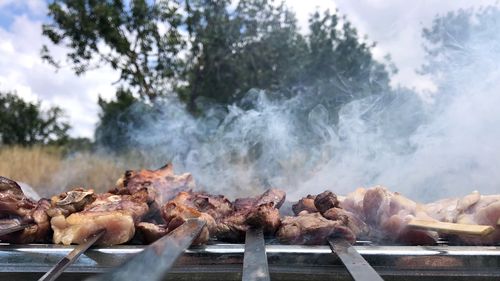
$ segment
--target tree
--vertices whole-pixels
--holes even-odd
[[[309,33],[307,40],[309,50],[303,74],[304,78],[304,83],[325,98],[325,103],[330,103],[332,107],[337,108],[341,105],[355,99],[389,90],[390,74],[385,65],[374,60],[371,51],[376,43],[369,43],[359,38],[356,30],[347,19],[327,10],[322,15],[317,11],[309,18]]]
[[[299,73],[301,56],[305,53],[306,47],[304,40],[298,31],[294,14],[283,5],[274,5],[273,1],[261,0],[239,0],[235,9],[230,8],[231,1],[205,1],[186,1],[188,14],[187,23],[191,43],[190,58],[186,74],[189,84],[181,90],[181,96],[188,104],[191,110],[195,109],[195,100],[199,97],[207,97],[220,103],[225,104],[237,101],[249,90],[253,88],[272,90],[282,89],[284,85],[295,83]]]
[[[48,15],[52,22],[43,26],[43,35],[47,36],[54,44],[67,46],[71,50],[66,56],[76,74],[81,74],[95,67],[99,67],[104,63],[119,71],[120,75],[120,80],[137,89],[141,97],[152,100],[159,96],[177,74],[181,63],[177,55],[184,45],[178,28],[181,23],[181,16],[178,12],[178,5],[176,1],[163,0],[155,1],[151,4],[145,0],[132,0],[128,2],[121,0],[104,0],[100,1],[84,0],[53,0],[48,6],[49,11]],[[51,55],[46,45],[42,49],[42,57],[57,67],[60,66]]]
[[[40,103],[33,103],[24,101],[16,95],[11,93],[0,93],[0,138],[1,144],[18,144],[22,145],[45,144],[62,144],[68,141],[68,136],[67,132],[70,127],[64,120],[64,111],[58,107],[52,107],[45,111],[41,109]]]

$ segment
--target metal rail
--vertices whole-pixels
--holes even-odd
[[[269,281],[270,279],[267,259],[265,243],[262,228],[251,228],[246,232],[245,243],[245,247],[243,263],[243,268],[242,281]]]
[[[479,281],[500,280],[500,246],[396,246],[378,245],[374,243],[362,242],[353,246],[385,280],[434,281]],[[334,275],[336,280],[352,281],[352,278],[339,258],[333,254],[329,246],[276,245],[267,240],[266,249],[270,274],[273,281],[284,280],[331,280]],[[166,276],[165,280],[241,280],[245,244],[223,244],[222,243],[189,247],[177,260]],[[74,249],[70,246],[47,244],[37,244],[19,245],[0,243],[0,280],[37,280],[62,258]],[[92,247],[61,274],[60,280],[77,281],[84,280],[93,275],[111,271],[145,250],[145,245],[119,245],[108,247]]]

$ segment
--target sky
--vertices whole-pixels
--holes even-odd
[[[40,60],[40,49],[43,44],[49,44],[48,40],[41,35],[41,25],[46,21],[46,0],[0,0],[0,91],[14,91],[22,97],[30,101],[40,101],[43,107],[57,105],[64,109],[72,127],[70,134],[75,137],[92,137],[99,111],[97,100],[100,95],[107,100],[114,96],[115,88],[113,84],[120,76],[108,67],[91,71],[81,76],[76,76],[67,66],[57,70]],[[339,13],[347,16],[362,36],[366,35],[370,41],[375,41],[377,44],[373,51],[376,59],[382,60],[385,55],[390,54],[399,72],[392,78],[392,84],[411,87],[421,92],[432,92],[435,88],[429,78],[418,75],[416,71],[423,62],[424,52],[422,46],[421,32],[423,27],[429,27],[435,15],[462,8],[476,7],[480,5],[497,4],[497,1],[437,0],[406,1],[402,0],[361,0],[357,1],[341,0],[289,0],[285,3],[295,11],[300,25],[305,32],[308,16],[317,9],[323,10],[327,8],[333,10],[338,9]],[[56,57],[63,58],[66,50],[62,47],[52,47],[51,50]]]

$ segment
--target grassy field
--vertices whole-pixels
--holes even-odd
[[[37,146],[26,148],[27,147],[12,146],[10,147],[0,147],[0,175],[17,181],[24,182],[30,185],[42,196],[49,196],[68,189],[79,186],[89,188],[94,188],[97,192],[102,192],[107,190],[114,185],[117,179],[128,169],[140,169],[146,165],[142,158],[135,155],[128,155],[120,157],[113,157],[107,154],[103,153],[79,152],[65,155],[62,149],[57,147],[47,147]]]

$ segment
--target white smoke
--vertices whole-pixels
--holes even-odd
[[[155,114],[143,116],[141,129],[130,129],[130,143],[146,152],[159,165],[172,160],[177,171],[190,171],[199,184],[211,191],[237,196],[255,193],[270,185],[287,190],[289,199],[330,189],[340,194],[348,193],[357,187],[381,184],[417,200],[428,201],[447,196],[460,196],[475,190],[485,193],[498,193],[500,185],[500,72],[498,66],[500,58],[499,22],[461,47],[462,59],[436,82],[440,90],[427,100],[409,90],[399,89],[357,100],[344,105],[336,117],[323,98],[305,90],[290,98],[271,98],[262,91],[251,91],[242,103],[224,108],[206,104],[205,114],[199,118],[192,117],[178,100],[170,100],[162,104]]]

